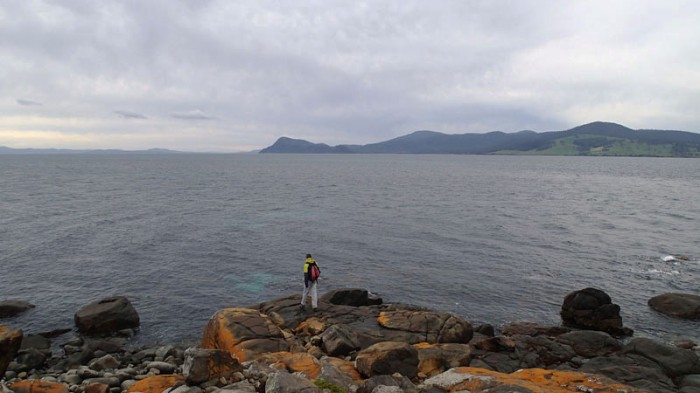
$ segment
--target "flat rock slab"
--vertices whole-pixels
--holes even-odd
[[[453,315],[445,313],[426,311],[387,311],[381,312],[377,320],[382,327],[389,329],[413,333],[416,337],[410,344],[421,342],[440,343],[468,343],[471,339],[473,335],[473,328],[469,322]]]
[[[678,318],[689,319],[700,319],[700,296],[686,293],[667,293],[653,297],[648,301],[648,305],[653,309],[664,314]]]
[[[511,374],[500,373],[484,369],[465,367],[453,369],[426,380],[423,385],[435,387],[448,392],[468,391],[473,393],[492,392],[516,392],[549,393],[587,392],[606,393],[646,393],[649,391],[636,389],[616,382],[608,378],[596,375],[564,371],[557,371],[541,369],[524,369]]]
[[[14,393],[69,393],[69,388],[66,384],[36,380],[23,380],[10,384],[9,387]]]

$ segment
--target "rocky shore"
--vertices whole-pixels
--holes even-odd
[[[510,392],[671,393],[700,393],[700,348],[690,340],[671,345],[646,338],[631,338],[633,331],[623,326],[618,307],[602,290],[587,288],[569,293],[561,306],[562,325],[545,326],[532,322],[518,322],[496,328],[486,324],[476,326],[455,315],[404,304],[386,303],[362,289],[338,289],[322,295],[317,312],[300,306],[300,295],[292,295],[245,307],[223,309],[214,314],[203,328],[200,346],[163,345],[146,348],[131,348],[130,337],[138,333],[139,315],[126,297],[110,297],[87,305],[75,313],[76,328],[30,335],[10,326],[13,315],[35,306],[21,301],[0,301],[0,393],[138,393],[248,393],[345,392],[368,393]],[[687,294],[668,294],[649,302],[652,309],[679,317],[697,318],[697,298]],[[52,350],[52,339],[74,335],[57,350]]]

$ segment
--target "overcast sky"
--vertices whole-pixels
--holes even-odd
[[[192,151],[246,151],[270,146],[280,135],[333,145],[373,143],[425,129],[449,133],[512,132],[527,129],[538,131],[562,130],[596,120],[613,121],[630,127],[700,131],[700,1],[595,0],[343,1],[189,1],[157,0],[111,1],[77,0],[54,1],[10,0],[0,2],[0,145],[14,147],[107,148],[140,149],[156,147]]]

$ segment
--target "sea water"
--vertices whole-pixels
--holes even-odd
[[[311,252],[323,270],[318,292],[347,287],[362,287],[390,302],[410,303],[456,314],[476,324],[489,323],[497,326],[514,321],[531,321],[558,325],[561,302],[568,292],[592,286],[606,291],[621,308],[624,325],[636,330],[636,335],[670,340],[681,337],[700,339],[697,322],[669,318],[648,308],[647,299],[665,292],[698,293],[700,266],[700,159],[419,155],[259,155],[159,154],[86,155],[0,155],[0,299],[23,299],[37,307],[17,317],[0,321],[30,333],[73,327],[73,315],[80,307],[106,296],[125,295],[132,301],[142,320],[136,341],[141,343],[197,342],[209,317],[221,308],[245,306],[302,291],[302,265],[306,254]],[[670,255],[683,256],[688,260],[663,260]]]

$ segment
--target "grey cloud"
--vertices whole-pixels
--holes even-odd
[[[96,2],[84,0],[44,1],[0,3],[0,16],[13,15],[0,25],[0,52],[5,78],[0,78],[0,92],[18,98],[37,91],[50,106],[42,108],[42,115],[59,118],[80,117],[91,118],[90,132],[118,135],[151,132],[156,139],[167,128],[169,141],[188,138],[196,127],[198,145],[227,139],[241,145],[265,147],[281,134],[335,144],[370,143],[422,129],[456,133],[522,129],[553,130],[595,120],[617,121],[635,128],[675,128],[700,132],[700,114],[693,109],[700,96],[696,88],[700,58],[695,54],[700,35],[696,25],[700,2],[680,0],[671,6],[648,0],[566,2],[542,0],[437,1],[399,0],[349,3],[331,0],[304,4],[293,2],[152,0],[147,2]],[[15,106],[0,102],[0,113],[20,112]],[[116,118],[139,119],[148,112],[149,122],[124,122]],[[113,108],[137,108],[135,113]]]
[[[217,120],[216,117],[209,116],[200,110],[192,110],[192,111],[176,113],[172,113],[171,116],[178,119],[189,120]]]
[[[41,106],[44,104],[35,101],[23,99],[17,99],[16,101],[19,105],[26,106]]]
[[[145,115],[138,113],[127,111],[118,110],[113,112],[123,118],[130,119],[148,119]]]

